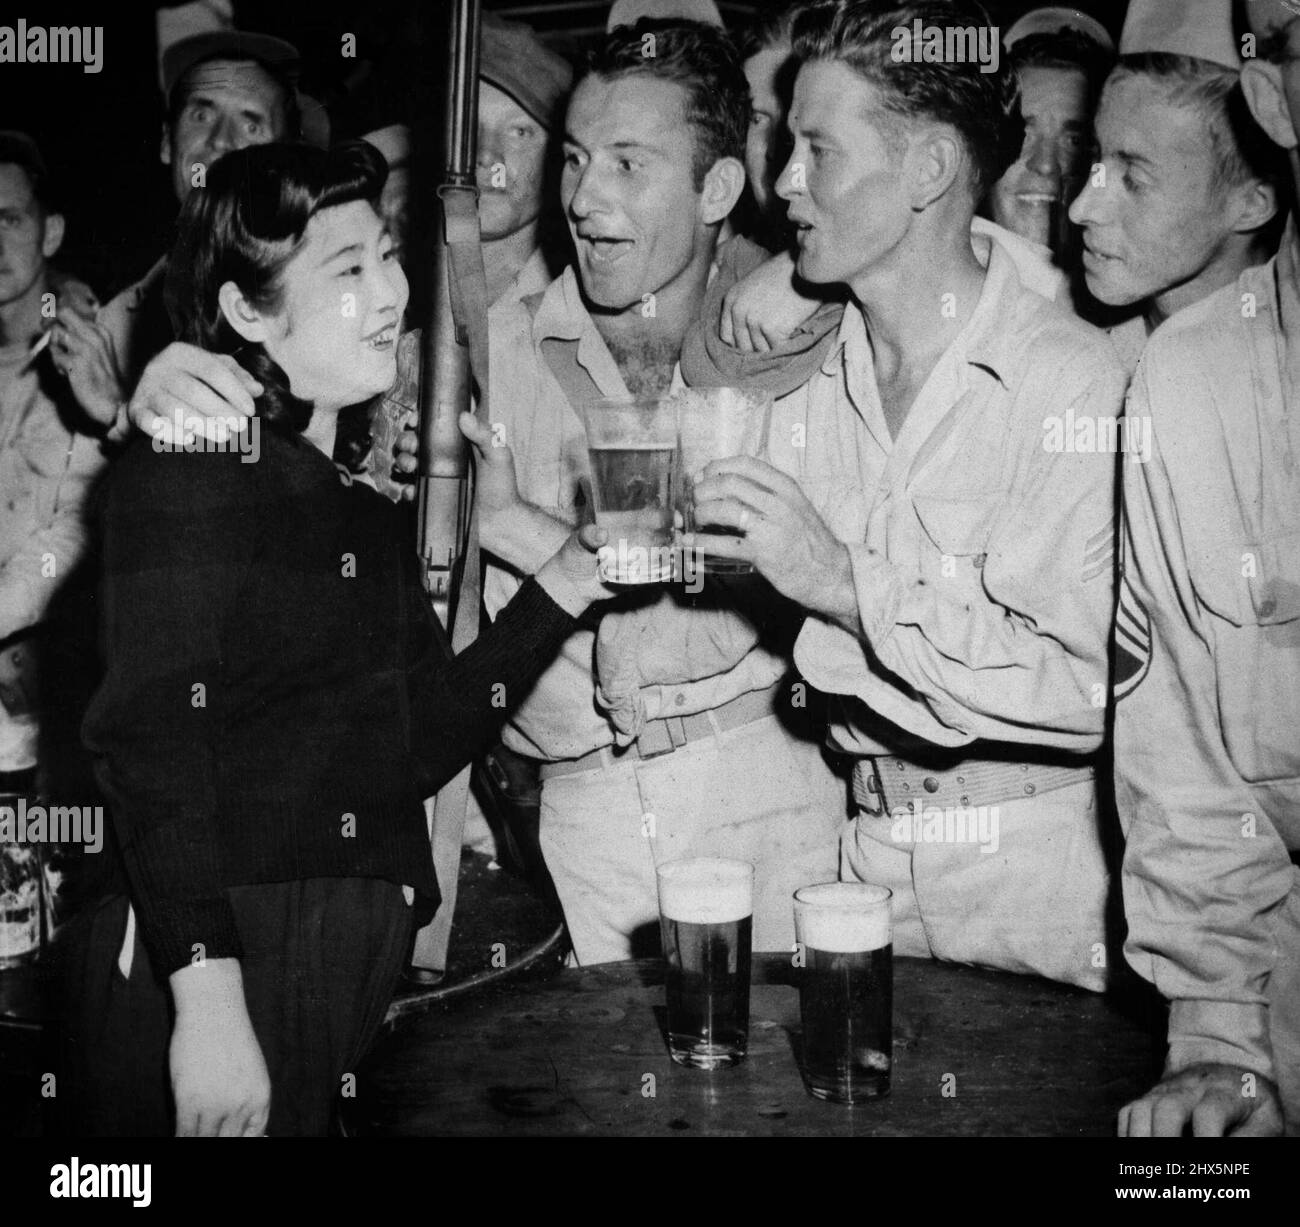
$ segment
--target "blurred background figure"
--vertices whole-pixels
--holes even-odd
[[[792,147],[786,125],[796,67],[791,54],[791,29],[801,5],[795,3],[764,13],[741,36],[744,71],[749,85],[753,110],[747,141],[745,162],[749,191],[741,206],[739,227],[746,235],[774,252],[788,247],[790,239],[786,221],[786,203],[775,194],[774,186]]]
[[[95,297],[84,284],[55,272],[50,263],[62,244],[64,226],[44,160],[34,142],[20,132],[0,132],[0,492],[0,688],[0,791],[24,791],[34,785],[40,734],[41,691],[37,673],[50,608],[61,587],[72,576],[87,544],[83,508],[90,485],[103,463],[97,441],[89,435],[68,382],[68,352],[94,333]]]
[[[1100,22],[1074,8],[1046,6],[1032,10],[1007,30],[1003,43],[1019,82],[1025,131],[1020,157],[992,189],[985,211],[1001,226],[1051,250],[1058,264],[1068,268],[1078,252],[1067,217],[1068,206],[1085,183],[1091,160],[1093,115],[1100,90],[1114,59],[1114,42]]]
[[[173,194],[180,205],[194,188],[202,186],[212,165],[230,150],[273,141],[299,139],[304,109],[295,84],[299,63],[297,48],[282,40],[254,33],[216,29],[188,37],[163,50],[161,66],[166,104],[159,158],[170,169]],[[174,338],[163,295],[166,256],[158,258],[142,278],[114,297],[98,315],[95,336],[70,357],[74,369],[69,376],[82,408],[93,420],[123,436],[127,428],[125,405],[145,364]],[[328,143],[327,125],[313,128],[318,143]]]
[[[606,29],[611,30],[620,25],[630,25],[642,18],[673,19],[692,20],[723,27],[724,23],[714,0],[614,0],[606,24]]]
[[[483,13],[478,105],[477,179],[488,301],[524,297],[545,287],[568,260],[568,240],[558,208],[558,141],[573,70],[567,60],[544,43],[529,26]],[[400,91],[390,72],[373,72],[359,89],[331,112],[337,135],[363,138],[383,153],[391,168],[380,207],[406,271],[422,284],[428,252],[411,232],[412,194],[432,190],[429,135],[440,119]]]
[[[568,62],[543,44],[530,27],[484,14],[480,69],[478,151],[477,156],[480,218],[489,303],[522,298],[544,289],[568,260],[568,240],[558,206],[558,164],[554,156],[573,74]]]
[[[363,139],[380,151],[388,162],[389,171],[378,206],[379,212],[389,232],[397,258],[405,266],[407,258],[407,242],[409,233],[410,166],[411,142],[409,125],[402,123],[392,123],[363,134]]]

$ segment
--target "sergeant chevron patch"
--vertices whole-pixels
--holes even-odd
[[[1117,702],[1133,692],[1147,675],[1151,661],[1151,634],[1149,617],[1146,610],[1125,577],[1121,582],[1115,628],[1115,658],[1113,692]]]
[[[1113,574],[1113,568],[1115,552],[1115,530],[1113,522],[1085,541],[1081,576],[1082,582],[1086,583],[1108,574]]]

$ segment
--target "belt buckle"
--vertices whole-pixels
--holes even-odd
[[[864,805],[859,799],[859,804],[864,812],[873,817],[881,817],[886,811],[886,801],[883,785],[876,760],[869,757],[861,761],[869,766],[869,773],[866,773],[866,790],[871,795],[872,805]]]
[[[643,760],[655,759],[672,753],[688,742],[681,717],[669,717],[661,720],[648,722],[642,733],[636,740],[638,756]],[[653,741],[659,742],[659,748],[648,750],[642,745],[649,733],[653,733]],[[664,745],[661,739],[666,737],[668,743]]]

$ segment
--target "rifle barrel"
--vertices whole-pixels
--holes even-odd
[[[457,335],[450,299],[451,273],[444,205],[440,196],[435,198],[439,240],[434,247],[432,318],[424,333],[420,383],[419,480],[420,553],[424,561],[426,587],[440,616],[449,624],[447,605],[468,522],[468,449],[457,423],[459,413],[470,408],[471,388],[467,339]],[[449,58],[444,116],[444,187],[474,188],[476,180],[477,126],[481,0],[453,0],[449,17]]]

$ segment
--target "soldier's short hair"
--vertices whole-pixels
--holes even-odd
[[[686,119],[695,136],[693,176],[696,189],[702,188],[706,173],[722,158],[743,159],[751,111],[751,99],[740,53],[730,36],[719,27],[695,21],[642,18],[632,25],[615,26],[589,55],[578,75],[578,82],[593,74],[608,80],[640,75],[681,84],[687,92]]]
[[[59,198],[45,162],[35,142],[25,133],[14,130],[0,131],[0,164],[11,164],[19,166],[27,175],[34,200],[43,218],[61,211]]]
[[[1079,29],[1063,28],[1055,31],[1033,33],[1018,39],[1008,53],[1012,69],[1017,73],[1026,68],[1034,67],[1077,71],[1083,75],[1087,84],[1087,97],[1090,110],[1094,109],[1105,81],[1115,62],[1115,54]]]
[[[937,121],[956,129],[968,152],[973,197],[980,200],[1019,157],[1024,131],[1016,76],[1000,53],[996,71],[982,71],[989,65],[973,62],[930,62],[917,55],[902,61],[893,58],[897,30],[912,30],[918,20],[923,28],[989,30],[997,41],[999,32],[977,0],[918,0],[886,5],[877,0],[832,0],[812,5],[797,17],[794,27],[794,55],[801,61],[833,61],[845,64],[878,90],[886,112],[902,119]]]
[[[1216,159],[1221,184],[1236,186],[1256,180],[1272,183],[1280,182],[1285,170],[1279,150],[1253,118],[1240,85],[1240,73],[1230,68],[1195,57],[1170,53],[1154,52],[1121,56],[1106,83],[1141,74],[1162,82],[1170,102],[1196,111],[1201,116]]]

